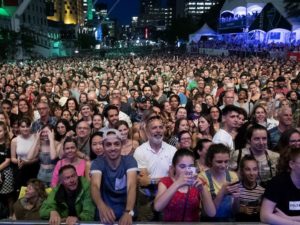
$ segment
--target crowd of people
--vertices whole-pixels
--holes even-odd
[[[202,221],[222,222],[227,221],[262,222],[276,224],[300,224],[300,129],[300,63],[295,61],[255,57],[247,58],[229,57],[150,55],[146,57],[135,57],[115,59],[98,59],[91,57],[55,59],[0,64],[0,217],[15,220],[48,220],[50,224],[75,224],[79,221],[100,221],[106,224],[131,224],[135,221],[195,222]]]
[[[300,50],[300,40],[296,41],[291,44],[281,43],[263,43],[259,40],[253,39],[250,34],[248,34],[242,33],[244,34],[234,35],[228,35],[223,38],[226,40],[216,40],[200,41],[197,43],[190,43],[193,45],[197,45],[197,47],[202,48],[221,49],[225,49],[231,51],[245,51],[254,53],[259,52],[265,52],[267,56],[269,54],[268,53],[272,52],[277,53],[281,53],[294,52],[292,51],[299,52]],[[274,57],[271,54],[270,57]],[[248,35],[248,38],[245,36]],[[244,40],[247,39],[247,41]]]

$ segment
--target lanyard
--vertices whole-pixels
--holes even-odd
[[[272,164],[271,160],[267,151],[265,150],[264,152],[266,157],[267,163],[270,170],[270,178],[274,177],[273,176],[272,168]],[[255,157],[252,151],[251,152],[251,148],[249,148],[249,150],[252,157],[253,155],[254,159]],[[258,175],[261,182],[260,172]]]

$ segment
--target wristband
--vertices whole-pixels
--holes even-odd
[[[156,179],[151,179],[150,182],[151,185],[156,185],[157,183]]]
[[[134,215],[134,211],[132,210],[124,210],[124,213],[128,213],[129,215],[133,217]]]

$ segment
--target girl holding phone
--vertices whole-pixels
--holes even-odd
[[[200,176],[203,178],[208,185],[206,187],[210,193],[215,205],[216,209],[216,215],[212,221],[222,222],[227,221],[233,220],[235,212],[238,208],[239,186],[238,177],[236,173],[228,170],[228,165],[230,157],[230,149],[226,146],[222,144],[212,144],[209,148],[206,154],[206,164],[209,168],[208,170],[201,172]],[[209,222],[212,219],[208,218]]]
[[[194,153],[187,149],[179,149],[175,154],[172,161],[172,171],[175,173],[170,177],[166,177],[161,179],[158,186],[158,191],[154,203],[154,207],[156,211],[163,211],[163,221],[170,222],[177,222],[181,221],[190,222],[199,222],[200,202],[202,202],[205,211],[208,216],[214,216],[216,211],[211,197],[208,190],[203,187],[207,184],[202,179],[197,176],[196,169],[194,165]]]

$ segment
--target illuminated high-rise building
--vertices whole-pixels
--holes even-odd
[[[84,10],[83,0],[52,0],[53,6],[53,15],[49,15],[47,18],[52,21],[59,22],[61,22],[65,24],[71,24],[75,25],[77,24],[81,25],[84,24],[85,17]],[[86,3],[87,4],[87,8],[88,8],[88,4]]]
[[[185,0],[185,5],[184,12],[185,10],[185,15],[188,16],[196,17],[209,11],[211,8],[213,6],[219,2],[218,0]]]
[[[210,10],[211,7],[219,3],[219,0],[168,0],[168,4],[173,8],[174,13],[174,17],[178,18],[179,17],[187,17],[185,16],[197,17],[200,15],[205,13]]]
[[[140,3],[140,9],[139,26],[143,27],[148,26],[152,26],[157,28],[158,29],[166,29],[166,27],[170,26],[172,21],[172,19],[173,11],[171,7],[166,7],[161,5],[161,0],[141,0]]]
[[[84,20],[87,21],[91,21],[93,18],[93,1],[91,0],[83,0],[83,8]]]

